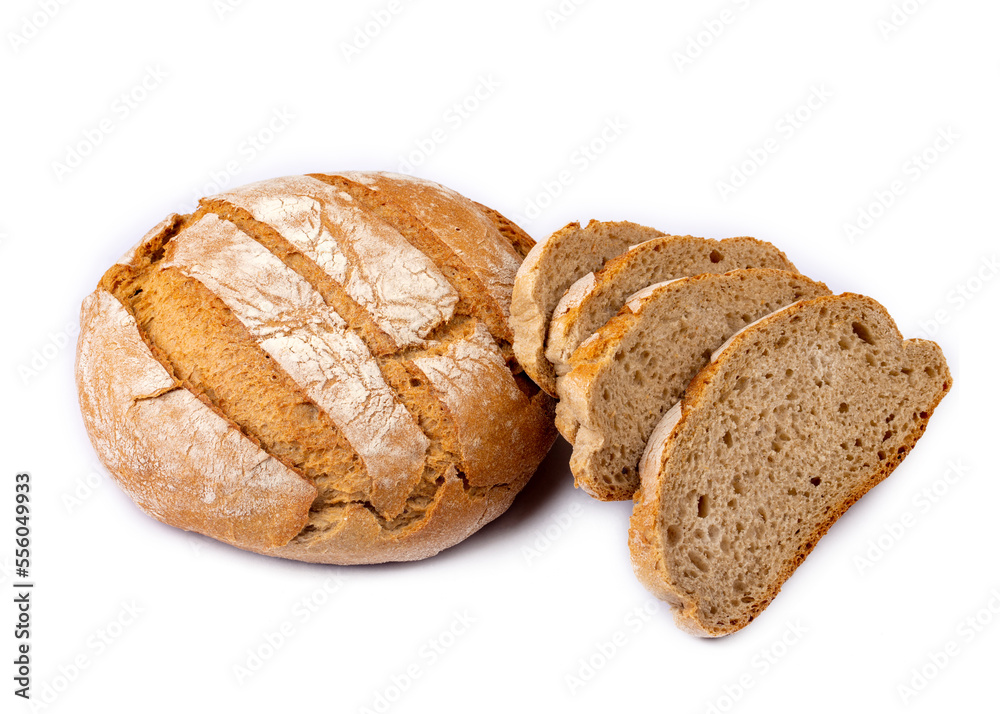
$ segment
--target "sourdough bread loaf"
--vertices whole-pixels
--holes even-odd
[[[682,402],[665,415],[650,439],[640,467],[641,484],[631,520],[629,540],[635,573],[646,587],[673,607],[678,625],[696,635],[719,636],[739,630],[760,614],[829,528],[849,507],[894,470],[916,443],[952,381],[945,358],[935,342],[903,339],[885,309],[871,298],[846,294],[801,301],[761,319],[729,340],[691,383]]]
[[[518,270],[512,296],[511,321],[514,332],[514,351],[526,373],[551,396],[556,396],[555,370],[545,356],[546,339],[553,310],[564,293],[577,279],[590,272],[599,270],[607,260],[622,253],[632,246],[662,235],[659,231],[629,222],[604,222],[592,221],[582,229],[579,223],[571,223],[534,246]]]
[[[308,561],[347,564],[420,559],[457,543],[503,512],[533,473],[554,440],[551,400],[520,373],[512,348],[510,301],[515,273],[533,241],[509,220],[437,184],[401,175],[349,172],[275,178],[205,199],[193,215],[168,217],[104,275],[96,291],[83,302],[76,377],[84,420],[98,454],[116,480],[143,510],[161,521],[256,552]]]
[[[690,380],[707,364],[711,355],[732,334],[770,313],[796,301],[831,294],[827,286],[794,273],[767,269],[749,269],[720,274],[709,273],[657,284],[631,296],[622,310],[576,350],[570,360],[570,371],[558,379],[557,427],[574,446],[570,464],[577,485],[600,500],[630,500],[639,485],[638,463],[651,433],[666,411],[681,398]]]
[[[717,240],[685,236],[662,236],[634,246],[624,253],[608,261],[599,271],[586,274],[570,287],[560,300],[553,313],[547,339],[545,355],[559,376],[568,373],[571,356],[578,346],[616,314],[624,305],[629,296],[650,285],[678,278],[708,273],[723,273],[738,269],[767,268],[798,272],[782,251],[769,243],[748,237],[741,237]]]

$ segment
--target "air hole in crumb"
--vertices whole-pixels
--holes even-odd
[[[781,348],[788,344],[790,340],[787,336],[781,336],[775,344],[776,348]]]
[[[852,322],[852,331],[857,337],[868,344],[873,346],[875,345],[875,341],[868,327],[862,323],[858,322]]]
[[[709,497],[705,495],[699,496],[698,505],[698,514],[699,518],[706,518],[709,514],[710,508]]]
[[[810,479],[810,483],[814,486],[819,486],[821,483],[821,478],[819,477],[814,477]]]
[[[793,371],[791,368],[787,369],[786,368],[785,376],[788,377],[792,377],[794,374],[794,370]]]
[[[849,405],[846,403],[841,403],[839,407],[839,412],[842,413],[847,413],[849,410]]]
[[[841,338],[838,344],[842,350],[850,350],[850,343],[846,337],[845,338]]]
[[[411,378],[413,379],[410,379],[410,386],[415,388],[418,387],[422,386],[422,384],[421,380],[415,378]]]
[[[750,596],[745,596],[741,598],[741,602],[745,604],[749,604],[753,602],[753,598]]]
[[[720,263],[723,259],[723,255],[717,250],[712,250],[709,256],[711,263]]]
[[[727,447],[732,448],[733,444],[732,434],[728,431],[723,435],[723,441]]]
[[[926,374],[932,378],[936,376],[936,371],[933,367],[929,366],[924,369]]]
[[[694,551],[689,551],[689,559],[693,565],[703,572],[708,572],[709,566],[706,560],[698,553]]]
[[[680,539],[680,533],[679,529],[675,526],[672,525],[667,528],[667,535],[668,543],[672,544],[676,544]]]
[[[713,354],[711,350],[707,349],[702,353],[702,358],[705,362],[706,361],[710,360]]]
[[[928,419],[929,416],[927,412],[920,412],[919,415],[921,419]]]
[[[879,461],[881,461],[885,460],[886,456],[885,452],[881,450],[877,452],[877,454]]]

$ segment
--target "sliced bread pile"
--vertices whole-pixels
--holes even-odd
[[[728,635],[755,619],[820,538],[848,507],[895,469],[923,432],[930,416],[952,383],[941,349],[933,342],[903,339],[886,310],[871,298],[850,294],[834,296],[824,284],[802,276],[782,252],[770,244],[750,238],[715,240],[664,235],[635,225],[591,222],[585,229],[575,223],[534,247],[515,280],[511,321],[515,354],[528,374],[545,390],[558,398],[556,427],[574,447],[570,464],[576,484],[601,501],[636,499],[629,537],[635,573],[649,589],[674,607],[677,621],[687,631],[704,636]],[[639,236],[647,240],[622,247]]]
[[[719,240],[668,235],[630,223],[591,222],[584,229],[574,222],[535,246],[526,258],[516,276],[511,311],[515,355],[528,375],[546,392],[559,398],[556,427],[574,447],[571,466],[577,485],[601,500],[629,500],[639,486],[638,465],[643,448],[659,418],[681,398],[685,385],[729,336],[749,323],[796,300],[830,293],[825,286],[802,277],[784,253],[769,243],[746,237]],[[704,283],[689,278],[734,272],[741,275]]]

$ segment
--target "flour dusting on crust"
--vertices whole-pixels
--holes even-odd
[[[362,458],[372,479],[370,497],[373,506],[389,518],[399,514],[413,488],[420,479],[429,441],[381,374],[379,366],[359,336],[350,331],[343,320],[304,279],[233,224],[209,214],[170,242],[163,267],[175,267],[216,293],[265,349],[318,406],[326,412]]]
[[[525,460],[521,450],[532,433],[537,433],[547,418],[519,389],[498,347],[483,323],[477,323],[472,334],[447,346],[443,354],[417,358],[413,363],[429,380],[454,418],[467,470],[466,477],[470,485],[489,485],[496,483],[496,473],[521,473]],[[499,441],[493,435],[500,433],[510,436],[504,441]]]
[[[452,317],[459,296],[433,261],[412,245],[394,228],[358,207],[350,196],[321,181],[308,177],[287,177],[250,185],[215,197],[247,211],[257,220],[270,226],[345,288],[346,292],[373,317],[377,325],[401,347],[418,345],[436,327]]]
[[[338,175],[394,197],[439,239],[448,246],[480,279],[506,319],[510,318],[510,305],[515,275],[521,264],[521,258],[507,241],[498,238],[496,227],[469,199],[439,184],[427,180],[399,174],[367,174],[355,172],[344,172]]]
[[[244,547],[265,550],[286,544],[304,527],[316,490],[312,485],[266,453],[186,389],[181,388],[143,342],[134,319],[110,293],[100,289],[85,299],[81,319],[82,327],[77,366],[82,411],[90,433],[103,435],[93,443],[103,463],[137,504],[158,520]],[[161,438],[164,425],[184,425],[184,438]]]

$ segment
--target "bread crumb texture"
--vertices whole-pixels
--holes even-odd
[[[690,384],[679,411],[667,416],[669,434],[656,433],[643,458],[640,487],[630,527],[630,547],[637,576],[652,591],[674,606],[676,619],[684,629],[702,636],[720,636],[739,630],[760,614],[833,523],[857,500],[891,473],[921,437],[934,410],[953,382],[940,347],[925,340],[904,340],[884,308],[868,297],[846,294],[797,302],[739,333]]]
[[[253,551],[307,561],[346,564],[420,559],[456,544],[505,511],[554,442],[553,401],[525,378],[513,354],[509,312],[515,272],[534,242],[505,217],[433,182],[392,174],[350,172],[289,177],[257,183],[205,199],[195,214],[168,217],[112,267],[83,306],[76,377],[84,420],[99,456],[122,487],[142,509],[160,521]]]
[[[570,466],[578,485],[601,500],[630,500],[639,485],[639,461],[651,433],[666,411],[680,400],[689,382],[707,365],[713,352],[728,338],[752,322],[801,299],[830,294],[826,285],[784,270],[752,269],[719,274],[708,273],[654,285],[632,296],[622,310],[576,350],[570,361],[571,370],[558,380],[557,427],[575,437]]]

